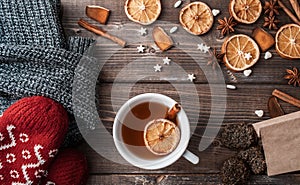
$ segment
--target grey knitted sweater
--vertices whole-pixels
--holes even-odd
[[[40,45],[49,46],[49,45],[62,48],[66,47],[66,42],[62,26],[61,25],[59,17],[61,9],[60,8],[60,0],[0,0],[0,23],[1,27],[0,32],[0,43],[8,43],[26,45]]]
[[[59,18],[60,10],[60,0],[1,0],[0,3],[0,114],[13,103],[23,97],[29,96],[40,95],[51,98],[59,102],[68,110],[70,117],[70,125],[68,134],[65,142],[65,146],[77,144],[81,140],[81,136],[73,115],[72,87],[75,71],[80,61],[83,57],[91,63],[95,62],[92,58],[88,58],[83,55],[87,48],[93,44],[95,40],[78,37],[71,37],[66,41]],[[89,123],[89,119],[94,116],[87,113],[83,116],[79,116],[84,122]],[[82,74],[89,73],[89,68],[81,68]],[[86,129],[92,128],[92,125],[87,125]],[[91,105],[94,102],[84,102]]]

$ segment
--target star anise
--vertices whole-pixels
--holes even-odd
[[[228,34],[235,31],[234,28],[237,24],[238,23],[234,22],[234,20],[232,16],[231,16],[228,18],[224,17],[224,19],[218,19],[219,26],[216,28],[219,30],[221,30],[221,35],[224,36],[227,34]]]
[[[264,13],[269,15],[271,17],[275,15],[273,14],[279,15],[279,11],[277,11],[281,8],[280,7],[277,3],[277,0],[269,0],[271,1],[266,1],[264,7],[265,12]]]
[[[273,17],[264,17],[264,22],[263,27],[268,27],[271,31],[272,29],[276,30],[278,29],[277,25],[280,21],[275,18],[275,16],[271,16]]]
[[[290,80],[288,82],[289,85],[292,85],[296,87],[296,86],[300,86],[300,74],[297,68],[295,67],[291,68],[293,69],[286,69],[287,75],[284,76],[284,79]]]
[[[213,55],[215,56],[217,60],[214,60],[212,57],[211,60],[208,61],[207,65],[212,65],[213,70],[215,70],[218,63],[222,62],[224,57],[225,53],[217,53],[217,51],[215,47],[212,52]]]

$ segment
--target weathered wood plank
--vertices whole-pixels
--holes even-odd
[[[219,174],[206,174],[208,175],[196,174],[185,175],[177,174],[159,174],[155,175],[141,174],[136,175],[91,175],[87,183],[91,185],[116,184],[123,184],[146,185],[175,185],[173,184],[180,185],[203,185],[201,184],[209,185],[213,185],[222,184]],[[300,184],[300,175],[283,175],[274,177],[270,177],[263,175],[253,175],[247,184],[251,185],[254,184],[265,185],[274,184],[278,185],[295,184]],[[157,184],[157,179],[161,176],[165,177]]]

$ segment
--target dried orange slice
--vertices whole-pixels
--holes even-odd
[[[178,127],[172,122],[168,120],[164,119],[155,119],[147,124],[144,131],[144,141],[146,146],[153,154],[160,155],[166,155],[170,153],[175,150],[179,142],[180,138],[180,131]]]
[[[276,46],[276,50],[281,57],[289,59],[300,59],[300,26],[296,24],[288,24],[283,26],[278,30],[278,31],[275,38]]]
[[[131,21],[139,23],[143,25],[147,25],[151,24],[156,21],[159,16],[161,12],[161,4],[160,0],[127,0],[125,4],[125,12],[127,16]]]
[[[222,52],[225,53],[224,58],[224,62],[227,67],[231,70],[236,71],[242,71],[254,65],[259,59],[260,53],[259,48],[255,41],[248,36],[243,34],[237,34],[239,35],[234,35],[227,39],[222,46]]]
[[[179,18],[180,22],[184,29],[188,31],[190,33],[196,35],[201,35],[207,33],[211,28],[213,24],[213,15],[211,10],[209,6],[202,2],[193,2],[184,7],[180,12]]]
[[[247,24],[251,24],[257,21],[261,14],[262,10],[262,5],[260,0],[231,0],[230,4],[229,5],[229,11],[236,21]]]

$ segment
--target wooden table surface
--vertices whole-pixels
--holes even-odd
[[[175,47],[166,53],[157,52],[153,53],[148,50],[142,54],[138,53],[136,48],[141,41],[137,40],[135,44],[129,43],[129,46],[118,51],[106,62],[99,76],[99,81],[97,85],[97,104],[99,111],[99,115],[107,130],[111,132],[114,118],[116,113],[112,107],[111,98],[111,91],[115,79],[120,72],[130,61],[135,60],[143,56],[158,56],[162,57],[169,56],[177,64],[187,71],[196,75],[195,86],[201,107],[200,111],[194,111],[191,124],[196,127],[189,144],[188,149],[200,157],[200,164],[194,165],[181,158],[172,165],[166,168],[152,171],[140,169],[132,166],[117,164],[102,157],[97,153],[86,143],[82,144],[79,148],[86,154],[88,160],[90,172],[88,184],[156,184],[156,179],[162,175],[166,176],[160,184],[221,184],[219,174],[223,161],[236,153],[222,146],[217,136],[214,141],[207,149],[201,152],[198,149],[205,127],[214,127],[207,124],[212,109],[217,108],[210,105],[210,101],[212,97],[208,81],[193,59],[187,56]],[[223,73],[226,84],[233,84],[237,86],[237,90],[226,90],[220,99],[225,101],[226,105],[225,115],[222,125],[245,122],[249,124],[268,119],[269,115],[267,108],[267,101],[275,87],[300,99],[299,87],[294,87],[287,85],[287,81],[283,79],[285,69],[294,66],[300,67],[299,61],[284,60],[278,56],[272,47],[273,58],[269,60],[263,60],[264,53],[262,53],[260,61],[252,68],[253,72],[250,77],[246,77],[241,73],[230,73],[223,65],[219,66]],[[97,37],[77,25],[78,18],[84,18],[90,22],[96,23],[85,16],[85,5],[98,5],[111,9],[111,14],[107,25],[102,27],[113,32],[114,29],[126,26],[135,33],[142,27],[128,20],[123,7],[125,0],[62,0],[63,10],[63,24],[68,34]],[[130,91],[130,97],[143,93],[150,92],[162,93],[169,96],[180,102],[180,95],[186,97],[188,103],[193,106],[193,99],[188,98],[194,92],[190,89],[191,83],[184,77],[175,77],[175,73],[170,72],[164,79],[148,78],[135,83],[134,75],[130,74],[119,84],[119,92],[126,91],[126,87],[134,83]],[[186,32],[178,36],[185,36],[203,39],[207,44],[220,50],[222,42],[216,29],[217,25],[217,19],[228,15],[228,0],[202,0],[212,8],[221,10],[221,14],[216,17],[213,28],[209,33],[199,37],[190,35]],[[248,184],[300,184],[300,173],[292,173],[273,177],[265,175],[252,175]],[[176,0],[162,0],[162,13],[158,19],[180,27],[178,19],[179,9],[172,8]],[[113,43],[97,36],[98,43],[96,47],[101,48],[95,57],[103,57],[103,51],[119,47]],[[242,33],[250,35],[254,28],[263,24],[263,16],[253,25],[245,25],[239,24],[236,28],[236,33]],[[280,102],[285,112],[289,113],[300,110],[284,102]],[[282,11],[280,18],[283,23],[292,22]],[[253,112],[261,108],[265,113],[262,118],[257,117]],[[116,102],[119,106],[127,99],[115,97]],[[144,71],[143,67],[154,68],[150,65],[137,66],[138,72]],[[174,87],[174,83],[182,84],[183,89],[178,91]],[[190,49],[196,51],[196,46],[191,44]],[[192,1],[184,0],[184,5]],[[76,34],[77,29],[82,31]],[[120,35],[126,40],[126,36]],[[276,33],[271,30],[272,35]]]

